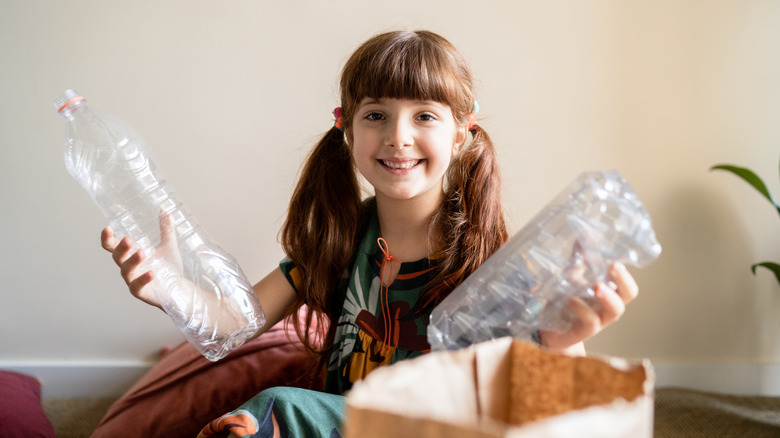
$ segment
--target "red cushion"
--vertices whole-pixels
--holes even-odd
[[[41,405],[41,394],[39,381],[31,376],[9,371],[0,371],[0,436],[8,438],[25,437],[55,437],[53,426],[46,416]]]
[[[288,333],[283,328],[283,321],[262,335],[244,345],[216,363],[206,360],[188,343],[182,343],[168,353],[124,395],[112,405],[91,438],[126,436],[140,436],[193,437],[210,421],[234,409],[264,389],[275,386],[294,386],[310,388],[313,383],[304,377],[309,369],[306,354],[291,324]]]

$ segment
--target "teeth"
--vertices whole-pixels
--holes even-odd
[[[419,163],[419,160],[407,161],[402,162],[386,161],[382,160],[383,164],[388,167],[394,169],[407,169],[411,168],[415,166]]]

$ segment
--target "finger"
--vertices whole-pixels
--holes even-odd
[[[102,230],[101,235],[101,245],[106,251],[113,252],[117,245],[118,245],[119,241],[114,234],[113,230],[107,226]]]
[[[134,276],[135,272],[138,268],[145,258],[145,254],[142,249],[140,249],[125,259],[120,265],[120,271],[121,275],[125,280],[128,286],[134,281]]]
[[[136,298],[143,299],[140,293],[143,288],[152,281],[154,277],[153,272],[149,271],[139,276],[135,279],[128,283],[129,288],[131,292]]]
[[[639,291],[637,282],[629,272],[624,264],[620,263],[616,263],[611,266],[609,273],[611,281],[615,283],[617,293],[625,304],[629,303],[638,296]]]
[[[594,335],[600,331],[602,326],[600,315],[582,299],[577,297],[574,297],[568,301],[568,306],[575,315],[575,322],[572,330],[577,332],[580,339],[586,339]]]
[[[595,289],[595,295],[600,304],[598,313],[601,325],[605,326],[618,320],[625,313],[626,305],[622,298],[617,292],[617,291],[603,284],[598,284]]]
[[[132,250],[134,247],[134,243],[132,239],[128,235],[119,241],[119,243],[115,247],[112,253],[113,258],[117,265],[121,266],[133,255]]]
[[[176,242],[175,223],[174,225],[173,219],[170,213],[166,213],[161,211],[159,218],[160,224],[161,242],[161,246],[165,246],[172,243],[175,244]]]

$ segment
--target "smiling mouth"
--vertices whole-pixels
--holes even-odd
[[[377,160],[386,167],[393,169],[410,169],[418,165],[422,160],[417,160],[397,161]]]

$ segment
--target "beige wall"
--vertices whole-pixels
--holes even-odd
[[[632,183],[650,212],[665,252],[650,268],[634,271],[642,293],[619,324],[589,342],[592,350],[615,355],[648,357],[659,363],[778,363],[780,355],[780,287],[765,270],[752,277],[748,268],[753,261],[780,260],[777,213],[745,184],[728,174],[707,172],[714,163],[729,162],[752,167],[779,192],[780,95],[780,1],[500,1],[392,1],[370,6],[364,2],[165,1],[0,1],[0,238],[0,363],[144,361],[161,346],[181,340],[165,315],[131,298],[108,255],[97,244],[104,220],[66,171],[62,160],[62,125],[50,102],[65,88],[76,88],[96,107],[120,115],[143,132],[182,199],[209,233],[239,260],[251,280],[257,280],[281,259],[277,235],[301,159],[319,134],[330,127],[339,68],[354,47],[375,32],[397,28],[430,28],[448,37],[469,60],[480,83],[478,93],[483,124],[499,146],[510,222],[515,231],[580,171],[616,168]]]

